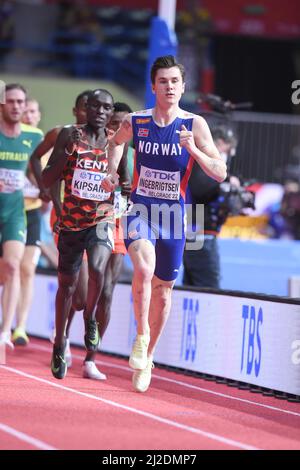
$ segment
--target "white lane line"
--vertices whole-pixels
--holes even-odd
[[[47,384],[62,390],[70,392],[80,396],[88,398],[128,411],[159,422],[191,433],[200,435],[206,438],[214,440],[230,446],[239,448],[245,450],[261,450],[257,448],[241,442],[226,438],[225,437],[196,428],[179,423],[175,421],[171,420],[128,406],[87,393],[79,391],[75,389],[51,382],[51,381],[37,377],[33,375],[22,372],[17,369],[1,365],[0,368],[33,380]]]
[[[42,441],[22,432],[15,429],[3,423],[0,423],[0,430],[17,438],[20,440],[25,442],[39,449],[44,450],[57,450],[57,449],[47,444]]]
[[[163,381],[172,383],[183,386],[183,387],[192,389],[197,390],[201,392],[236,401],[259,407],[286,414],[294,416],[300,417],[300,413],[289,410],[282,409],[277,407],[237,397],[226,394],[220,392],[214,391],[207,389],[181,381],[160,376],[156,374],[152,374],[152,377]],[[130,368],[125,366],[119,365],[107,361],[97,360],[96,359],[96,363],[109,367],[128,371],[133,372]],[[29,345],[35,349],[45,351],[51,353],[52,351],[49,347],[33,344]],[[77,354],[72,354],[72,357],[82,360],[84,357]]]

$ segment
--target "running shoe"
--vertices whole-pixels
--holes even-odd
[[[0,344],[4,344],[9,347],[9,348],[14,349],[14,345],[11,340],[11,334],[12,333],[3,331],[3,332],[0,333]]]
[[[12,335],[12,343],[13,341],[14,345],[21,346],[25,346],[29,343],[29,339],[24,329],[20,328],[17,327],[14,331]]]
[[[98,324],[96,320],[90,319],[86,319],[84,320],[85,324],[85,331],[84,340],[87,351],[97,351],[100,339],[98,329]]]
[[[82,369],[84,379],[85,378],[97,380],[106,380],[106,378],[107,378],[105,374],[101,373],[93,361],[85,361],[83,364]]]
[[[148,347],[150,340],[150,336],[148,335],[137,335],[137,336],[134,342],[131,354],[129,359],[129,363],[130,367],[134,369],[138,369],[142,370],[146,368],[147,364],[147,355]]]
[[[67,372],[67,363],[65,357],[66,342],[63,346],[55,347],[57,346],[53,345],[53,350],[51,362],[51,371],[53,376],[58,379],[63,379],[65,376]]]
[[[69,338],[66,338],[65,358],[68,367],[69,369],[72,365],[72,356],[70,346],[70,342]]]
[[[146,392],[149,387],[151,380],[151,376],[152,370],[154,367],[153,361],[153,357],[149,357],[148,360],[146,368],[142,370],[136,370],[133,374],[132,380],[133,388],[138,392]]]

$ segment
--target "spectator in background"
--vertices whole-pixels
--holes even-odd
[[[58,27],[54,37],[54,42],[56,46],[63,47],[63,51],[58,51],[58,58],[67,62],[71,72],[78,76],[83,76],[88,75],[89,70],[92,69],[95,50],[98,50],[104,39],[103,33],[100,24],[94,11],[91,6],[80,1],[76,2],[68,2],[62,1],[61,8],[62,13],[58,22]]]
[[[281,217],[282,225],[279,224],[279,220],[277,220],[277,229],[280,227],[281,230],[278,230],[280,237],[278,238],[287,238],[291,239],[300,240],[300,188],[299,181],[293,180],[295,181],[290,180],[285,182],[284,188],[284,192],[279,211],[278,218]]]
[[[15,28],[13,20],[13,11],[14,7],[12,1],[2,1],[0,5],[0,63],[2,63],[5,56],[12,50],[13,44],[12,45],[15,35]]]
[[[184,270],[183,284],[200,287],[220,288],[220,260],[217,237],[229,213],[220,201],[220,183],[212,179],[205,174],[201,167],[194,165],[188,187],[187,194],[187,204],[193,204],[192,237],[198,237],[200,241],[204,238],[203,248],[196,250],[189,250],[185,249],[183,258]],[[237,145],[237,141],[232,130],[224,126],[220,126],[212,130],[212,135],[215,144],[221,156],[226,163],[229,171],[230,161],[230,157],[235,150]],[[195,216],[196,204],[204,204],[204,227],[200,227],[196,226]],[[234,177],[230,177],[231,184],[239,186],[239,180]]]
[[[79,43],[96,43],[100,44],[104,38],[99,22],[94,12],[89,5],[76,6],[74,12],[74,19],[72,23],[69,28],[69,33],[73,35],[77,39]]]

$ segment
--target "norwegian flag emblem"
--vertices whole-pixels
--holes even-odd
[[[149,133],[149,129],[141,128],[139,128],[138,133],[138,137],[148,137]]]

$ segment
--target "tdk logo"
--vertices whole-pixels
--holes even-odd
[[[153,177],[152,176],[157,179],[159,179],[165,181],[165,180],[172,181],[176,181],[175,178],[175,173],[167,173],[156,170],[148,170],[145,172],[145,176],[149,178]]]
[[[85,179],[99,182],[100,181],[103,179],[103,175],[98,173],[93,172],[87,173],[89,172],[81,172],[80,175],[81,179]]]
[[[243,305],[242,313],[243,323],[243,339],[242,343],[241,366],[241,372],[246,372],[248,376],[254,373],[257,378],[260,371],[262,352],[261,330],[261,326],[263,323],[263,311],[261,307],[257,312],[254,306]]]
[[[183,298],[183,322],[182,326],[181,347],[180,358],[189,361],[194,362],[196,356],[197,348],[197,316],[199,313],[199,300],[188,298]]]

